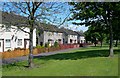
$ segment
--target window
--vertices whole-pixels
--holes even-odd
[[[5,41],[6,43],[5,44],[6,48],[10,48],[11,46],[11,40],[10,39],[6,39]]]
[[[1,46],[1,41],[0,43],[0,48]]]
[[[18,39],[18,43],[17,44],[18,46],[22,46],[22,39]]]

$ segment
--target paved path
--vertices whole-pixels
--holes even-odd
[[[6,59],[2,59],[2,62],[0,62],[0,65],[5,64],[10,64],[16,62],[23,61],[28,59],[28,56],[21,56],[23,57],[10,58]],[[64,52],[80,49],[78,48],[72,48],[68,49],[62,50],[52,52],[42,53],[35,55],[34,56],[34,57],[47,56],[56,54],[60,53],[64,53]]]

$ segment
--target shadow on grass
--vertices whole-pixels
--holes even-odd
[[[102,57],[108,57],[109,55],[109,50],[90,50],[86,51],[76,51],[72,53],[63,53],[47,56],[38,56],[34,57],[35,59],[42,60],[72,60],[83,59],[87,58]],[[16,67],[21,69],[28,68],[30,67],[28,67],[26,62],[22,63],[23,62],[16,62],[11,64],[5,65],[3,65],[3,68],[6,68],[6,70],[10,69],[8,70],[13,70],[12,66],[13,67]],[[116,54],[120,53],[120,49],[116,49],[118,50],[114,50],[114,54]],[[38,66],[37,64],[36,68]]]
[[[100,57],[108,57],[109,55],[109,50],[91,50],[87,51],[77,51],[73,53],[62,53],[48,56],[39,56],[33,57],[37,59],[48,60],[52,60],[50,59],[57,60],[69,60],[67,59],[74,60],[87,58]],[[116,50],[114,50],[114,54],[118,54],[119,51],[120,53],[120,49]]]
[[[98,48],[103,48],[103,47],[106,48],[106,47],[109,48],[109,45],[102,45],[103,46],[101,47],[101,45],[96,45],[97,46],[94,45],[90,47]]]

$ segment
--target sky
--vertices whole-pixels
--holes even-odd
[[[63,22],[63,20],[69,15],[68,19],[72,15],[70,14],[70,8],[73,8],[66,3],[63,2],[56,2],[58,6],[59,5],[61,8],[57,10],[61,12],[57,14],[52,14],[52,16],[51,17],[49,17],[50,20],[54,21],[54,23],[51,24],[58,25],[61,24],[61,22]],[[62,24],[61,27],[64,27],[75,31],[81,31],[81,30],[84,32],[85,31],[89,28],[84,26],[83,24],[82,26],[77,26],[72,24],[72,21],[67,21]],[[0,2],[0,4],[3,4]],[[2,8],[5,8],[5,7],[2,7]],[[78,22],[78,21],[75,21]],[[70,14],[70,15],[69,14]],[[73,21],[74,22],[74,21]],[[80,21],[79,22],[80,22]]]
[[[88,30],[88,27],[85,27],[85,25],[79,25],[79,26],[72,24],[72,22],[74,22],[74,21],[66,21],[66,22],[65,21],[63,25],[61,25],[62,28],[62,26],[66,28],[70,29],[75,31],[81,31],[82,30],[84,32]],[[60,17],[62,21],[69,15],[69,17],[68,18],[71,17],[72,14],[70,14],[70,8],[72,8],[70,5],[67,4],[67,3],[64,3],[62,4],[63,8],[61,8],[61,11],[62,13],[59,14],[57,15],[57,21]],[[81,22],[80,20],[75,22]],[[59,4],[59,3],[58,3]],[[70,14],[70,15],[69,15]],[[51,18],[52,19],[52,18]]]

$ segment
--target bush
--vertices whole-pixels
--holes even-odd
[[[20,48],[20,50],[26,50],[26,48]]]
[[[58,45],[59,47],[58,42],[55,41],[54,43],[54,47],[58,47]]]
[[[22,48],[19,47],[17,48],[13,49],[15,50],[20,50]]]
[[[44,48],[44,46],[38,45],[37,44],[36,48]]]
[[[11,50],[9,49],[6,51],[11,52]]]
[[[51,48],[55,47],[53,46],[52,44]]]
[[[49,46],[49,42],[47,42],[46,44],[45,42],[45,47],[48,48]]]

